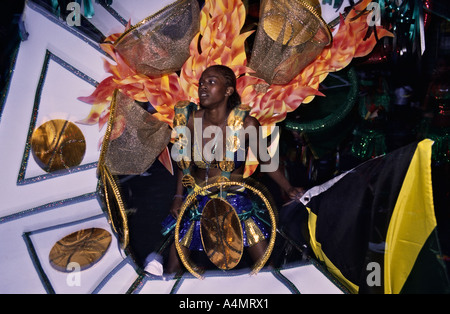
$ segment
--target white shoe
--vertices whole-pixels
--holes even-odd
[[[144,269],[147,272],[153,275],[160,276],[164,275],[163,274],[163,257],[159,254],[155,252],[151,252],[147,257],[145,261],[146,265]]]

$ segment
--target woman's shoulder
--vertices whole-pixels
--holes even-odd
[[[249,126],[259,127],[260,125],[259,121],[254,117],[249,115],[248,114],[244,120],[244,128],[248,127]]]
[[[188,119],[187,124],[189,128],[192,128],[194,124],[194,118],[202,118],[204,109],[201,108],[197,110],[192,110],[194,111],[190,112]]]

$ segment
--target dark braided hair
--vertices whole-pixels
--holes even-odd
[[[213,65],[208,68],[211,68],[217,70],[226,80],[226,87],[232,87],[234,90],[233,94],[229,96],[227,104],[228,109],[232,109],[241,104],[241,98],[238,92],[237,93],[236,82],[236,76],[234,72],[229,67],[222,65]]]

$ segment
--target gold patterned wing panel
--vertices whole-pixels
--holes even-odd
[[[270,84],[287,84],[305,67],[321,53],[324,47],[331,43],[332,37],[330,30],[322,18],[316,0],[298,0],[294,1],[288,0],[261,0],[260,19],[250,61],[249,67],[256,71],[256,76],[261,78]]]
[[[110,171],[114,175],[138,175],[144,173],[153,163],[167,146],[170,140],[170,127],[164,122],[160,121],[151,114],[141,107],[131,98],[120,92],[116,92],[112,104],[114,107],[114,115],[110,122],[112,124],[111,129],[111,134],[104,139],[108,141],[105,151],[104,161]]]
[[[156,76],[180,70],[182,66],[189,56],[189,45],[191,41],[198,32],[200,24],[200,10],[197,0],[178,0],[164,8],[155,14],[138,23],[126,32],[116,41],[115,48],[130,66],[139,73],[149,76]]]

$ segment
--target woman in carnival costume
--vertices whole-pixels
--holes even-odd
[[[250,129],[257,130],[252,134],[259,134],[260,125],[257,119],[248,115],[250,109],[241,102],[240,97],[236,89],[236,78],[234,72],[228,67],[221,65],[214,65],[209,67],[203,72],[199,82],[198,94],[200,102],[198,111],[195,103],[183,102],[178,103],[175,109],[174,126],[181,128],[177,133],[174,147],[177,153],[184,153],[188,144],[191,149],[192,160],[180,158],[176,194],[170,211],[171,215],[168,220],[173,226],[185,199],[185,189],[190,193],[204,186],[220,181],[242,181],[245,163],[245,156],[249,146],[249,132],[244,131]],[[232,205],[239,217],[244,235],[244,244],[253,261],[258,261],[267,249],[267,235],[266,227],[257,216],[256,211],[260,210],[253,203],[244,193],[228,193],[224,199]],[[180,241],[184,255],[189,255],[188,250],[204,250],[200,232],[200,217],[205,204],[213,197],[217,197],[217,193],[210,193],[206,191],[197,198],[199,203],[197,209],[198,215],[189,215],[183,218],[180,233]],[[276,170],[267,173],[290,198],[298,198],[304,193],[303,188],[292,186],[276,164]],[[181,265],[176,255],[175,244],[171,249],[167,272],[171,273],[179,269]],[[202,136],[207,128],[212,126],[217,127],[217,136],[210,140]],[[245,132],[245,145],[241,146],[237,132]],[[191,133],[191,138],[186,141],[187,145],[179,144],[184,136]],[[211,156],[207,156],[208,146],[211,151]],[[259,139],[251,139],[259,144]],[[196,122],[197,119],[201,119],[201,123]],[[238,154],[243,151],[244,156]]]
[[[156,157],[172,173],[172,165],[167,147],[171,127],[184,126],[193,135],[194,118],[203,118],[202,123],[206,126],[216,126],[224,130],[226,124],[236,131],[233,116],[242,118],[242,127],[274,126],[285,119],[286,115],[321,94],[319,85],[329,73],[344,69],[354,58],[364,56],[371,52],[377,41],[366,21],[370,0],[364,0],[352,7],[345,18],[341,16],[339,27],[334,37],[320,15],[320,4],[315,0],[308,1],[266,0],[261,2],[257,30],[248,66],[245,41],[254,31],[242,32],[246,17],[246,10],[241,0],[206,0],[201,8],[196,0],[179,0],[133,26],[128,25],[124,33],[110,35],[100,47],[114,60],[115,64],[105,61],[105,68],[111,75],[104,79],[90,96],[78,98],[93,105],[88,117],[79,123],[98,124],[100,128],[107,123],[107,127],[98,164],[98,172],[108,215],[123,248],[129,248],[129,230],[125,205],[113,176],[145,173]],[[238,146],[234,135],[221,141],[226,160],[219,160],[224,156],[218,155],[218,167],[213,167],[214,159],[203,162],[194,155],[193,162],[188,165],[181,160],[182,171],[181,182],[187,190],[192,189],[183,203],[183,192],[180,184],[172,207],[175,217],[177,208],[182,204],[175,228],[175,238],[180,237],[182,241],[175,241],[177,252],[184,256],[182,242],[191,239],[191,245],[196,242],[191,221],[196,221],[195,216],[181,222],[183,212],[205,215],[205,207],[196,206],[192,196],[200,196],[199,182],[213,182],[214,175],[234,180],[233,175],[251,176],[258,164],[258,160],[235,159],[224,147],[229,139],[233,148]],[[205,75],[214,70],[207,67],[215,64],[227,65],[235,75],[220,75],[222,96],[215,100],[215,108],[209,106],[211,97]],[[220,203],[233,214],[235,208],[240,220],[249,225],[250,216],[257,226],[259,218],[253,219],[251,214],[245,214],[233,204]],[[276,178],[281,174],[278,170],[269,175],[286,191],[291,189],[284,179]],[[381,27],[376,26],[378,38],[393,35]],[[244,238],[248,246],[263,250],[264,244],[249,245],[248,233]],[[270,253],[273,237],[270,237],[269,250],[265,250],[264,261]],[[255,193],[254,199],[264,200],[264,193]],[[139,107],[143,104],[150,104],[150,113]],[[197,149],[202,152],[205,145],[212,149],[211,140]],[[251,191],[252,187],[237,183],[245,190]],[[173,144],[179,149],[185,138]],[[248,142],[242,145],[242,151],[246,151]],[[225,179],[221,179],[224,186],[230,188]],[[190,101],[200,103],[200,109]],[[197,88],[199,80],[204,86]],[[146,263],[151,266],[151,256]],[[243,106],[236,95],[241,97]],[[230,101],[231,107],[225,106]]]

